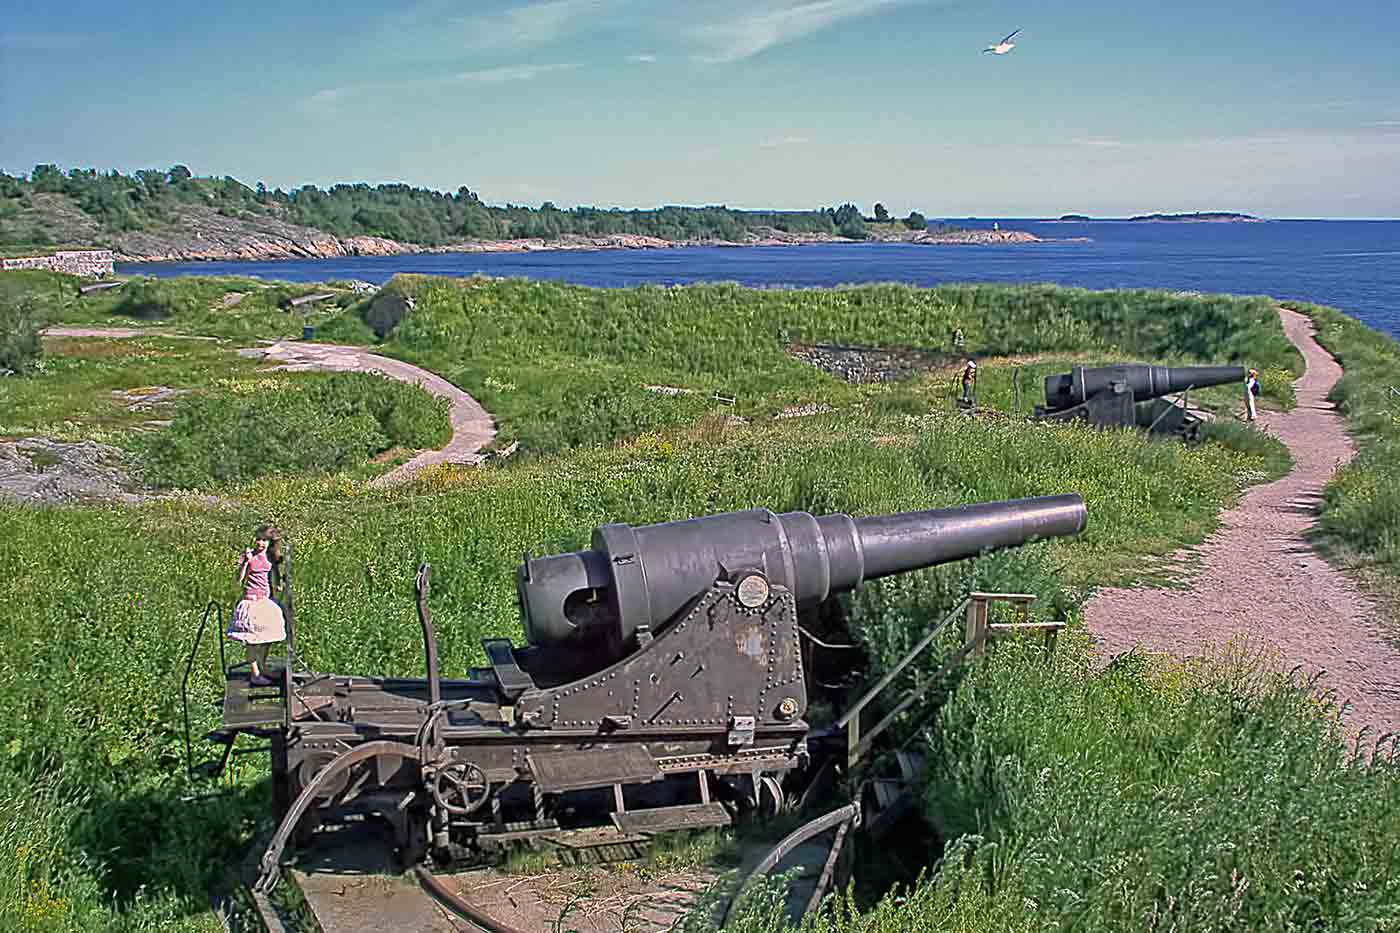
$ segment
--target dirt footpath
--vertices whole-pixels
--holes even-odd
[[[447,399],[450,405],[449,418],[453,434],[447,445],[438,450],[425,452],[370,482],[371,487],[382,487],[405,481],[414,474],[440,463],[478,464],[486,458],[480,452],[495,436],[495,426],[490,416],[475,399],[443,378],[411,364],[368,352],[359,347],[284,341],[279,341],[267,346],[240,350],[240,355],[259,357],[278,364],[274,369],[298,371],[311,369],[365,372],[377,372],[394,379],[419,385],[433,395]]]
[[[1349,734],[1364,725],[1373,727],[1370,740],[1387,731],[1400,731],[1400,653],[1395,634],[1384,629],[1376,606],[1353,581],[1324,562],[1306,541],[1322,491],[1337,466],[1354,456],[1354,447],[1326,394],[1343,373],[1334,359],[1314,340],[1312,322],[1304,315],[1280,308],[1285,333],[1304,355],[1307,370],[1295,384],[1298,406],[1291,412],[1260,412],[1262,427],[1288,445],[1295,462],[1294,470],[1280,480],[1250,489],[1237,506],[1223,514],[1220,528],[1196,552],[1203,566],[1187,591],[1142,588],[1101,590],[1086,607],[1086,622],[1100,652],[1112,656],[1137,646],[1182,657],[1198,655],[1205,646],[1243,638],[1252,652],[1267,647],[1281,655],[1286,668],[1298,663],[1308,675],[1325,669],[1322,684],[1351,705],[1344,722]]]

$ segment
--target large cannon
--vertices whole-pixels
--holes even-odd
[[[595,529],[589,549],[525,560],[516,575],[526,646],[499,637],[482,643],[489,666],[472,669],[464,679],[442,679],[438,670],[436,633],[427,607],[428,567],[419,567],[416,591],[426,657],[426,679],[386,678],[283,670],[277,687],[258,689],[237,665],[227,674],[223,741],[251,732],[270,740],[274,796],[281,825],[264,855],[261,890],[273,884],[284,846],[310,832],[324,816],[351,808],[383,816],[394,826],[401,859],[409,865],[458,846],[492,848],[538,839],[602,818],[624,834],[729,824],[732,806],[763,804],[765,788],[780,801],[778,778],[811,765],[806,715],[813,683],[805,666],[800,616],[861,583],[1041,540],[1076,535],[1086,526],[1086,509],[1079,495],[1061,495],[868,517],[748,510],[645,526],[610,524]]]
[[[1101,427],[1142,427],[1157,432],[1195,437],[1205,413],[1190,409],[1186,398],[1191,390],[1245,381],[1246,369],[1238,366],[1165,367],[1140,364],[1127,364],[1098,368],[1074,367],[1070,372],[1046,377],[1044,384],[1046,404],[1035,408],[1035,415],[1042,420],[1063,421],[1082,419]],[[1184,396],[1179,400],[1168,399],[1172,395]]]

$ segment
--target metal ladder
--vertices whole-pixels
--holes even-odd
[[[862,827],[870,837],[877,839],[893,828],[912,807],[923,768],[923,757],[902,747],[893,751],[894,774],[866,776],[876,738],[885,732],[963,660],[984,656],[988,642],[996,637],[1021,631],[1044,631],[1048,648],[1053,648],[1058,632],[1066,627],[1065,622],[1026,622],[1034,595],[974,591],[932,628],[834,724],[833,731],[846,730],[845,763],[849,775],[858,779],[855,801],[805,823],[786,836],[759,863],[738,887],[725,913],[726,923],[739,901],[740,892],[756,877],[768,875],[796,846],[836,828],[832,846],[802,917],[815,911],[837,875],[850,830]],[[861,734],[861,712],[883,693],[899,674],[932,644],[937,635],[960,616],[966,620],[966,636],[963,645],[951,654],[938,671],[913,690],[868,732]],[[1017,623],[989,623],[989,605],[993,602],[1010,602],[1016,609]]]

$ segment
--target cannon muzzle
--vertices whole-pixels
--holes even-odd
[[[640,630],[657,631],[717,582],[735,580],[743,573],[756,571],[793,592],[799,611],[870,580],[938,565],[1037,540],[1076,535],[1084,529],[1088,515],[1080,495],[1070,494],[858,518],[841,513],[817,517],[805,512],[774,513],[761,508],[647,526],[603,525],[594,530],[591,549],[527,560],[517,571],[517,586],[526,638],[535,647],[603,665],[626,655]]]
[[[1071,408],[1118,384],[1123,384],[1132,391],[1136,401],[1144,401],[1187,390],[1244,381],[1246,368],[1235,366],[1168,367],[1145,365],[1121,365],[1096,368],[1074,367],[1069,373],[1050,376],[1045,379],[1046,410],[1057,411]]]

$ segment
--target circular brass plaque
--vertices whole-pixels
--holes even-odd
[[[744,577],[738,584],[737,593],[740,604],[748,608],[756,608],[766,602],[769,596],[770,590],[768,583],[763,577],[757,574],[751,574]]]

